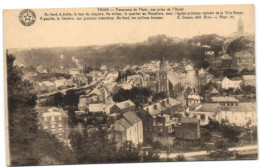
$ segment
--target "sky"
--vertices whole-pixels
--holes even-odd
[[[188,12],[223,11],[221,12],[230,11],[244,12],[242,15],[235,15],[235,19],[214,19],[194,20],[183,19],[179,20],[174,16],[167,16],[162,20],[135,20],[83,21],[42,21],[38,19],[46,13],[66,12],[97,12],[97,8],[45,9],[32,9],[36,14],[36,22],[30,26],[23,26],[19,21],[18,17],[21,10],[4,10],[4,48],[24,48],[47,47],[83,46],[92,45],[102,45],[116,43],[132,43],[145,41],[147,37],[160,34],[164,34],[170,37],[189,38],[198,35],[216,33],[216,34],[225,36],[237,31],[237,22],[240,17],[243,20],[246,33],[254,34],[254,5],[222,5],[220,6],[177,6],[177,8],[184,8],[184,12]],[[168,8],[165,6],[161,8]]]

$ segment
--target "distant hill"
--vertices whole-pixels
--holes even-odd
[[[224,38],[215,34],[210,34],[208,35],[203,35],[194,37],[190,39],[180,40],[182,39],[166,37],[165,35],[161,35],[150,37],[145,42],[133,44],[114,44],[102,46],[70,47],[42,48],[33,49],[20,51],[15,54],[17,58],[16,63],[18,64],[22,64],[26,66],[32,65],[35,67],[42,65],[46,68],[53,68],[63,66],[66,68],[76,67],[75,59],[77,59],[80,65],[86,65],[94,68],[98,68],[103,64],[110,68],[115,68],[117,67],[122,68],[126,66],[126,64],[133,65],[139,65],[148,62],[152,60],[159,60],[162,55],[171,62],[176,62],[184,58],[190,59],[196,61],[200,61],[205,59],[204,55],[206,48],[201,47],[193,45],[193,43],[199,42],[203,45],[210,45],[215,52],[221,50],[222,43]]]

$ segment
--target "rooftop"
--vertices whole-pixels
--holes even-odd
[[[103,112],[103,103],[93,103],[89,104],[89,111],[92,112]]]
[[[182,118],[181,121],[181,123],[192,123],[197,124],[199,121],[199,119],[195,118]]]
[[[212,102],[238,102],[240,101],[235,98],[230,96],[215,96],[217,97],[213,97],[211,98]]]
[[[128,100],[121,102],[114,104],[121,109],[125,109],[130,107],[134,107],[135,105],[131,100]]]

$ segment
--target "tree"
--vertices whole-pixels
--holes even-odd
[[[202,127],[211,131],[219,131],[221,127],[221,126],[218,121],[215,121],[210,118],[209,119],[209,123],[206,125]]]
[[[55,94],[54,95],[54,105],[58,107],[61,106],[62,106],[63,98],[63,94],[59,92]]]
[[[116,147],[115,143],[110,141],[108,138],[109,133],[106,129],[102,129],[99,125],[98,129],[92,129],[95,131],[92,133],[88,132],[85,130],[82,134],[77,131],[72,131],[69,136],[71,145],[76,158],[78,163],[82,164],[83,163],[101,163],[116,162],[116,157],[120,156],[116,154]]]
[[[141,156],[142,161],[145,162],[156,162],[160,161],[160,159],[159,150],[155,150],[151,149],[151,150],[146,151],[145,150]]]
[[[239,139],[239,135],[241,134],[241,129],[238,127],[236,126],[224,125],[221,127],[221,131],[223,135],[223,137],[228,138],[230,142],[233,142],[237,143]]]
[[[7,54],[7,68],[8,102],[8,113],[9,135],[9,140],[11,164],[14,165],[36,165],[39,161],[39,157],[33,152],[35,151],[30,149],[35,138],[34,134],[36,133],[38,128],[37,123],[37,112],[34,110],[35,104],[36,95],[32,92],[33,88],[32,84],[28,81],[23,81],[22,78],[23,74],[20,68],[14,65],[15,57],[14,55]]]
[[[233,153],[228,150],[227,143],[225,141],[221,140],[222,141],[218,141],[215,143],[215,147],[210,150],[209,151],[209,155],[208,155],[210,159],[215,160],[227,160],[231,159],[231,158],[233,155]]]
[[[135,103],[137,108],[139,106],[144,104],[148,102],[148,98],[150,97],[152,93],[149,89],[145,88],[141,88],[133,87],[133,88],[129,90],[119,89],[118,92],[113,95],[113,100],[116,102],[121,102],[129,99]]]
[[[229,78],[237,77],[241,76],[241,75],[237,69],[230,68],[223,71],[223,77],[225,77],[225,76]]]
[[[175,159],[177,161],[186,161],[186,159],[183,154],[178,154]]]
[[[159,92],[161,93],[155,93],[152,99],[154,102],[157,101],[161,100],[168,97],[166,95],[164,92]]]
[[[25,165],[35,165],[58,164],[74,163],[73,158],[68,147],[64,146],[64,144],[59,142],[54,136],[46,132],[40,131],[38,127],[37,114],[35,109],[36,101],[36,97],[32,83],[27,80],[23,80],[23,74],[21,68],[14,66],[15,56],[7,53],[7,64],[8,106],[9,143],[10,161],[10,165],[20,166]]]
[[[139,162],[140,160],[139,152],[138,150],[131,141],[129,143],[128,141],[124,143],[123,144],[118,150],[116,154],[116,161],[119,162]]]

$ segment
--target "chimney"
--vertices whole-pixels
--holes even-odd
[[[154,109],[158,110],[157,109],[157,105],[155,104],[154,104]]]

